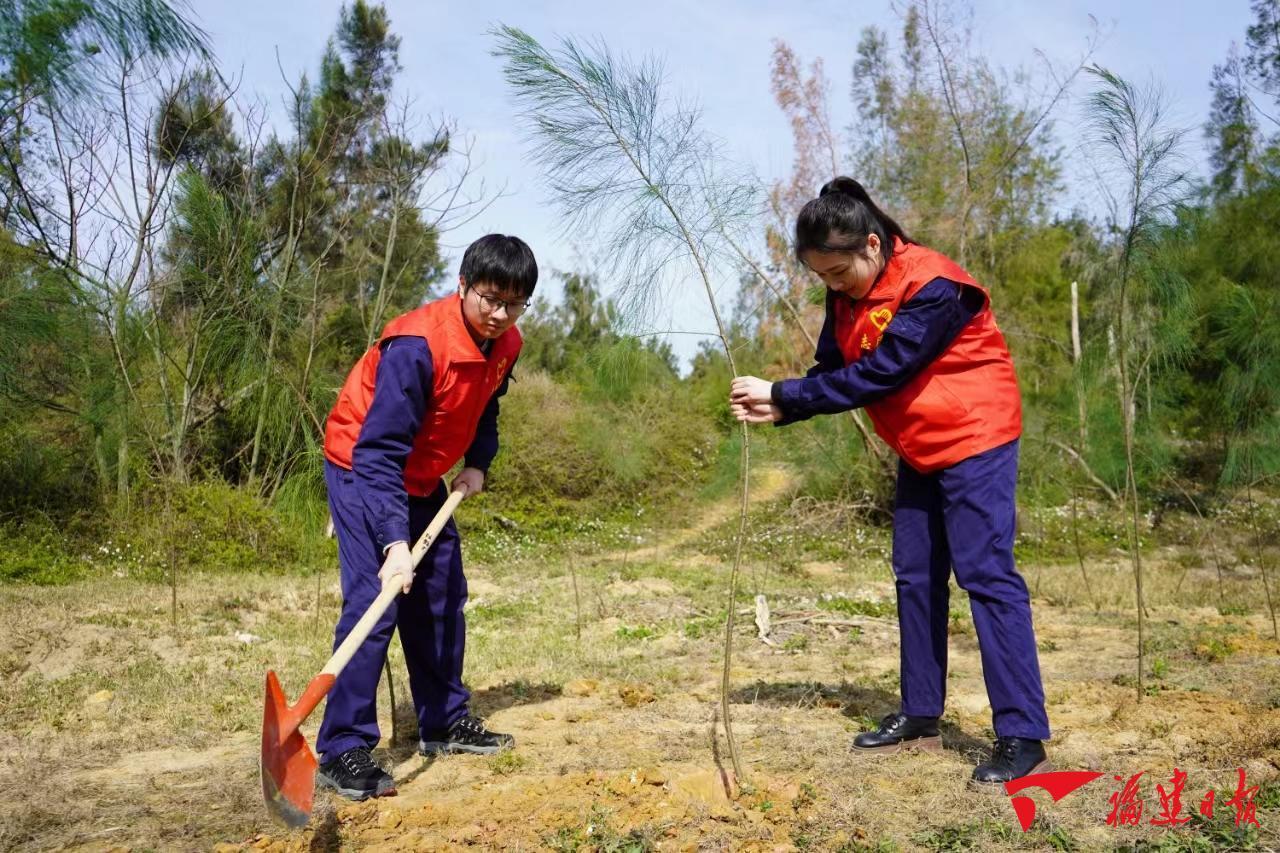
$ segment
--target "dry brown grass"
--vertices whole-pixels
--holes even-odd
[[[1035,612],[1058,767],[1098,769],[1109,775],[1058,804],[1041,801],[1041,821],[1024,836],[1005,797],[967,791],[964,783],[991,736],[978,655],[962,594],[956,597],[944,754],[867,759],[848,754],[848,739],[865,724],[896,707],[897,639],[891,616],[858,616],[856,626],[780,623],[775,648],[752,640],[754,629],[746,619],[735,669],[735,720],[749,779],[728,798],[714,763],[709,731],[718,696],[719,611],[725,567],[715,558],[657,548],[578,564],[584,622],[581,642],[576,641],[572,583],[565,565],[534,560],[473,567],[467,668],[478,711],[519,738],[518,758],[451,758],[429,763],[386,741],[380,755],[399,779],[399,797],[354,806],[322,796],[310,829],[291,834],[269,824],[259,799],[256,758],[264,672],[274,667],[293,696],[324,661],[337,606],[336,573],[325,578],[317,621],[314,579],[223,575],[184,579],[178,626],[169,624],[167,588],[114,577],[57,589],[0,588],[0,616],[8,627],[0,654],[0,729],[9,735],[0,756],[7,794],[0,798],[0,848],[206,849],[218,843],[279,849],[845,849],[1106,849],[1143,840],[1173,842],[1154,826],[1111,828],[1104,823],[1115,776],[1145,771],[1148,816],[1159,805],[1154,788],[1178,768],[1189,774],[1183,810],[1193,811],[1205,789],[1235,787],[1235,767],[1246,767],[1250,784],[1266,783],[1254,844],[1280,844],[1280,798],[1273,783],[1280,761],[1280,659],[1260,603],[1247,612],[1222,617],[1199,587],[1185,583],[1180,597],[1153,595],[1151,659],[1163,662],[1151,696],[1135,697],[1133,633],[1123,574],[1100,562],[1089,566],[1105,606],[1096,613],[1072,566],[1027,568],[1029,584],[1040,587]],[[762,574],[775,615],[813,611],[824,593],[891,601],[892,588],[879,561],[851,561]],[[1172,589],[1186,561],[1164,560],[1152,564],[1152,590]],[[1227,846],[1229,836],[1201,827],[1199,842]],[[402,699],[402,729],[412,719]]]

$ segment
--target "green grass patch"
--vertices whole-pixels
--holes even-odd
[[[640,641],[652,638],[658,636],[660,632],[655,629],[644,625],[634,626],[629,626],[623,625],[618,628],[615,635],[620,639],[630,641]]]
[[[849,598],[841,595],[835,596],[824,596],[818,599],[818,608],[849,616],[863,616],[879,618],[891,618],[897,615],[896,603],[891,601],[874,601]]]

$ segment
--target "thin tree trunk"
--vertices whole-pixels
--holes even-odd
[[[1123,421],[1126,462],[1126,482],[1130,497],[1131,519],[1131,552],[1134,571],[1138,629],[1138,688],[1139,698],[1144,692],[1145,632],[1145,602],[1143,590],[1143,579],[1140,549],[1140,509],[1134,464],[1134,427],[1126,399],[1122,398],[1121,404],[1124,409]],[[1122,358],[1120,369],[1123,387],[1128,389],[1128,379],[1127,370]]]
[[[1120,276],[1116,335],[1117,363],[1126,465],[1126,485],[1129,495],[1131,511],[1131,556],[1134,572],[1138,633],[1137,662],[1137,689],[1139,701],[1144,697],[1145,634],[1145,605],[1140,547],[1140,509],[1134,458],[1135,419],[1134,398],[1137,390],[1132,387],[1129,373],[1127,329],[1126,325],[1128,306],[1128,279],[1137,212],[1135,207],[1132,212],[1122,257]]]
[[[167,374],[166,359],[162,349],[158,327],[156,334],[146,333],[156,368],[156,376],[164,406],[164,410],[169,431],[166,435],[161,438],[162,442],[168,439],[171,453],[175,466],[179,455],[178,449],[181,438],[173,403],[173,396],[171,392]],[[154,326],[160,325],[157,320]]]
[[[103,437],[99,429],[95,426],[94,439],[94,455],[97,471],[99,492],[104,501],[109,497],[110,482],[111,478],[109,467],[103,447]]]
[[[741,461],[742,474],[740,513],[733,565],[731,571],[728,599],[721,692],[726,738],[736,779],[740,782],[744,779],[738,748],[731,721],[731,671],[736,608],[736,592],[746,532],[748,510],[750,450],[749,445],[748,426],[744,421],[741,425],[742,444]]]
[[[1152,417],[1154,411],[1154,407],[1151,380],[1151,372],[1150,368],[1143,369],[1143,377],[1145,386],[1146,398],[1146,413],[1148,418]]]
[[[1074,383],[1077,399],[1078,415],[1079,451],[1074,454],[1081,465],[1096,483],[1105,484],[1092,473],[1084,459],[1083,455],[1087,447],[1087,412],[1083,376],[1082,353],[1079,318],[1079,283],[1073,279],[1071,283],[1071,330]],[[1076,555],[1083,582],[1091,597],[1095,612],[1100,611],[1100,604],[1096,590],[1090,582],[1085,565],[1079,530],[1078,499],[1078,490],[1072,486],[1072,531]],[[1116,495],[1107,488],[1110,497],[1115,501]]]
[[[169,542],[169,555],[171,590],[171,620],[173,628],[177,628],[177,618],[178,596],[177,592],[178,578],[177,539],[175,529],[175,520],[172,502],[172,482],[164,482],[165,500],[165,511],[167,531]]]
[[[270,325],[262,388],[252,444],[249,478],[250,483],[254,483],[260,452],[261,438],[264,431],[267,402],[269,398],[270,376],[274,367],[273,360],[280,312],[283,305],[283,296],[293,270],[301,224],[296,217],[298,186],[301,176],[301,167],[296,163],[297,175],[290,197],[289,228],[283,264],[269,321]]]
[[[725,726],[726,739],[735,776],[739,780],[744,779],[737,742],[732,728],[731,707],[731,671],[735,622],[737,585],[740,571],[748,509],[750,465],[750,446],[748,424],[740,423],[742,444],[741,459],[741,496],[739,525],[729,583],[721,690],[721,700]],[[663,202],[679,228],[699,270],[731,372],[736,376],[738,372],[725,325],[720,314],[708,273],[694,241],[680,218],[664,197]]]
[[[730,692],[730,679],[736,608],[735,604],[746,524],[750,468],[750,446],[748,426],[744,421],[741,425],[742,448],[741,461],[741,500],[739,528],[729,583],[721,691],[721,699],[727,743],[734,772],[738,780],[744,779],[736,739],[732,730]],[[672,218],[697,267],[716,325],[717,331],[731,371],[734,375],[738,373],[726,326],[719,310],[713,287],[698,244],[666,194],[653,182],[643,164],[635,157],[624,137],[614,126],[610,114],[601,108],[587,92],[582,93],[608,124],[621,148],[637,172],[656,196]]]
[[[308,392],[311,371],[317,344],[319,291],[318,274],[313,270],[312,274],[313,286],[312,291],[307,353],[304,364],[300,386],[300,392],[303,397],[302,403],[313,421],[317,420],[311,410],[310,403],[306,396]],[[323,427],[317,423],[318,439],[323,439]]]
[[[1071,330],[1074,379],[1078,408],[1079,446],[1081,454],[1085,452],[1087,445],[1087,413],[1083,379],[1082,354],[1079,320],[1078,282],[1073,280],[1071,284]]]
[[[1249,508],[1250,523],[1253,530],[1257,563],[1263,580],[1266,600],[1273,628],[1273,637],[1280,641],[1280,631],[1277,631],[1277,619],[1272,597],[1263,549],[1261,532],[1257,520],[1257,507],[1252,495],[1252,485],[1246,481],[1246,496]],[[1252,478],[1252,461],[1251,459],[1249,477]]]
[[[575,603],[575,615],[576,641],[580,650],[581,644],[582,620],[581,609],[581,604],[578,579],[576,568],[576,559],[571,557],[569,563],[570,570],[573,587]]]
[[[660,183],[655,182],[647,166],[632,148],[627,136],[617,125],[617,114],[580,83],[568,76],[562,76],[562,81],[569,84],[599,118],[654,200],[666,210],[679,233],[680,242],[684,244],[696,266],[715,320],[717,332],[731,370],[736,376],[737,370],[726,326],[720,312],[703,254],[703,244],[691,234],[683,216],[676,210],[669,194]],[[725,647],[721,689],[721,703],[725,718],[725,732],[735,775],[740,781],[744,776],[731,721],[730,682],[733,636],[735,622],[737,585],[744,542],[749,490],[750,445],[747,424],[742,422],[741,504],[738,535],[730,574],[725,632]]]
[[[269,474],[271,469],[264,473],[259,492],[265,501],[269,504],[273,502],[279,489],[283,485],[284,479],[289,469],[290,455],[298,430],[298,421],[294,420],[291,425],[282,450],[279,456],[280,460],[278,464],[274,466],[274,472]]]
[[[369,319],[367,331],[366,349],[372,346],[381,327],[381,318],[388,300],[386,293],[392,259],[397,237],[400,210],[398,190],[391,199],[392,212],[380,275],[378,288],[374,301],[372,315]]]
[[[393,672],[391,666],[390,655],[388,654],[385,660],[384,666],[387,679],[390,704],[391,730],[390,743],[393,748],[399,743],[397,722],[396,703]]]
[[[731,706],[731,670],[735,622],[737,585],[740,571],[748,509],[750,466],[750,446],[748,426],[744,421],[741,425],[742,450],[741,455],[741,497],[739,525],[729,583],[721,690],[722,711],[724,718],[726,739],[735,776],[739,781],[744,778],[737,742],[732,729]],[[671,205],[665,195],[661,195],[661,200],[678,227],[699,271],[730,370],[736,376],[738,372],[729,339],[726,325],[722,319],[706,267],[696,244],[681,218]],[[649,180],[640,165],[635,163],[637,170]]]
[[[323,574],[322,570],[317,569],[316,574],[316,585],[315,604],[313,622],[313,636],[319,630],[320,620],[320,607],[321,601],[322,579]]]
[[[128,511],[130,486],[128,472],[129,464],[129,423],[127,415],[122,410],[119,420],[120,434],[118,439],[116,476],[117,482],[117,509],[122,514]],[[127,406],[127,400],[122,404]]]
[[[192,381],[196,374],[196,361],[201,333],[197,332],[195,338],[189,345],[188,356],[182,383],[182,396],[173,438],[174,469],[179,481],[185,484],[188,480],[188,475],[185,456],[196,393],[195,385],[198,380]]]
[[[1089,479],[1103,491],[1112,502],[1118,503],[1121,497],[1092,470],[1079,451],[1063,442],[1050,438],[1050,442],[1065,452],[1076,461]]]
[[[1078,504],[1078,492],[1073,486],[1072,491],[1072,527],[1075,550],[1080,570],[1085,588],[1089,590],[1094,606],[1095,612],[1100,611],[1100,604],[1097,597],[1097,593],[1087,574],[1079,532]]]
[[[265,426],[266,413],[270,383],[269,378],[274,365],[274,353],[277,336],[279,307],[280,300],[277,298],[277,304],[272,312],[264,370],[262,388],[252,444],[249,475],[249,482],[255,484],[261,448],[261,441]]]

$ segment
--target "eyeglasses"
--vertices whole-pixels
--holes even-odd
[[[483,293],[471,288],[476,294],[484,310],[489,313],[493,313],[505,308],[508,316],[515,317],[523,313],[529,306],[529,302],[511,301],[503,300],[489,294]]]

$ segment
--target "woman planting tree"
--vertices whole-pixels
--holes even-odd
[[[900,629],[900,709],[884,717],[878,729],[856,736],[852,749],[859,754],[941,749],[938,723],[944,707],[950,570],[970,598],[996,737],[990,760],[975,768],[973,782],[995,790],[1011,779],[1049,769],[1043,744],[1049,733],[1027,587],[1014,565],[1015,494],[1021,419],[1020,397],[1011,358],[992,314],[988,292],[952,260],[912,241],[872,200],[858,181],[838,176],[802,208],[796,224],[795,252],[827,286],[825,318],[813,366],[804,377],[773,382],[742,375],[732,381],[730,400],[734,415],[742,422],[782,424],[865,406],[878,433],[900,456],[894,515],[893,557]]]

